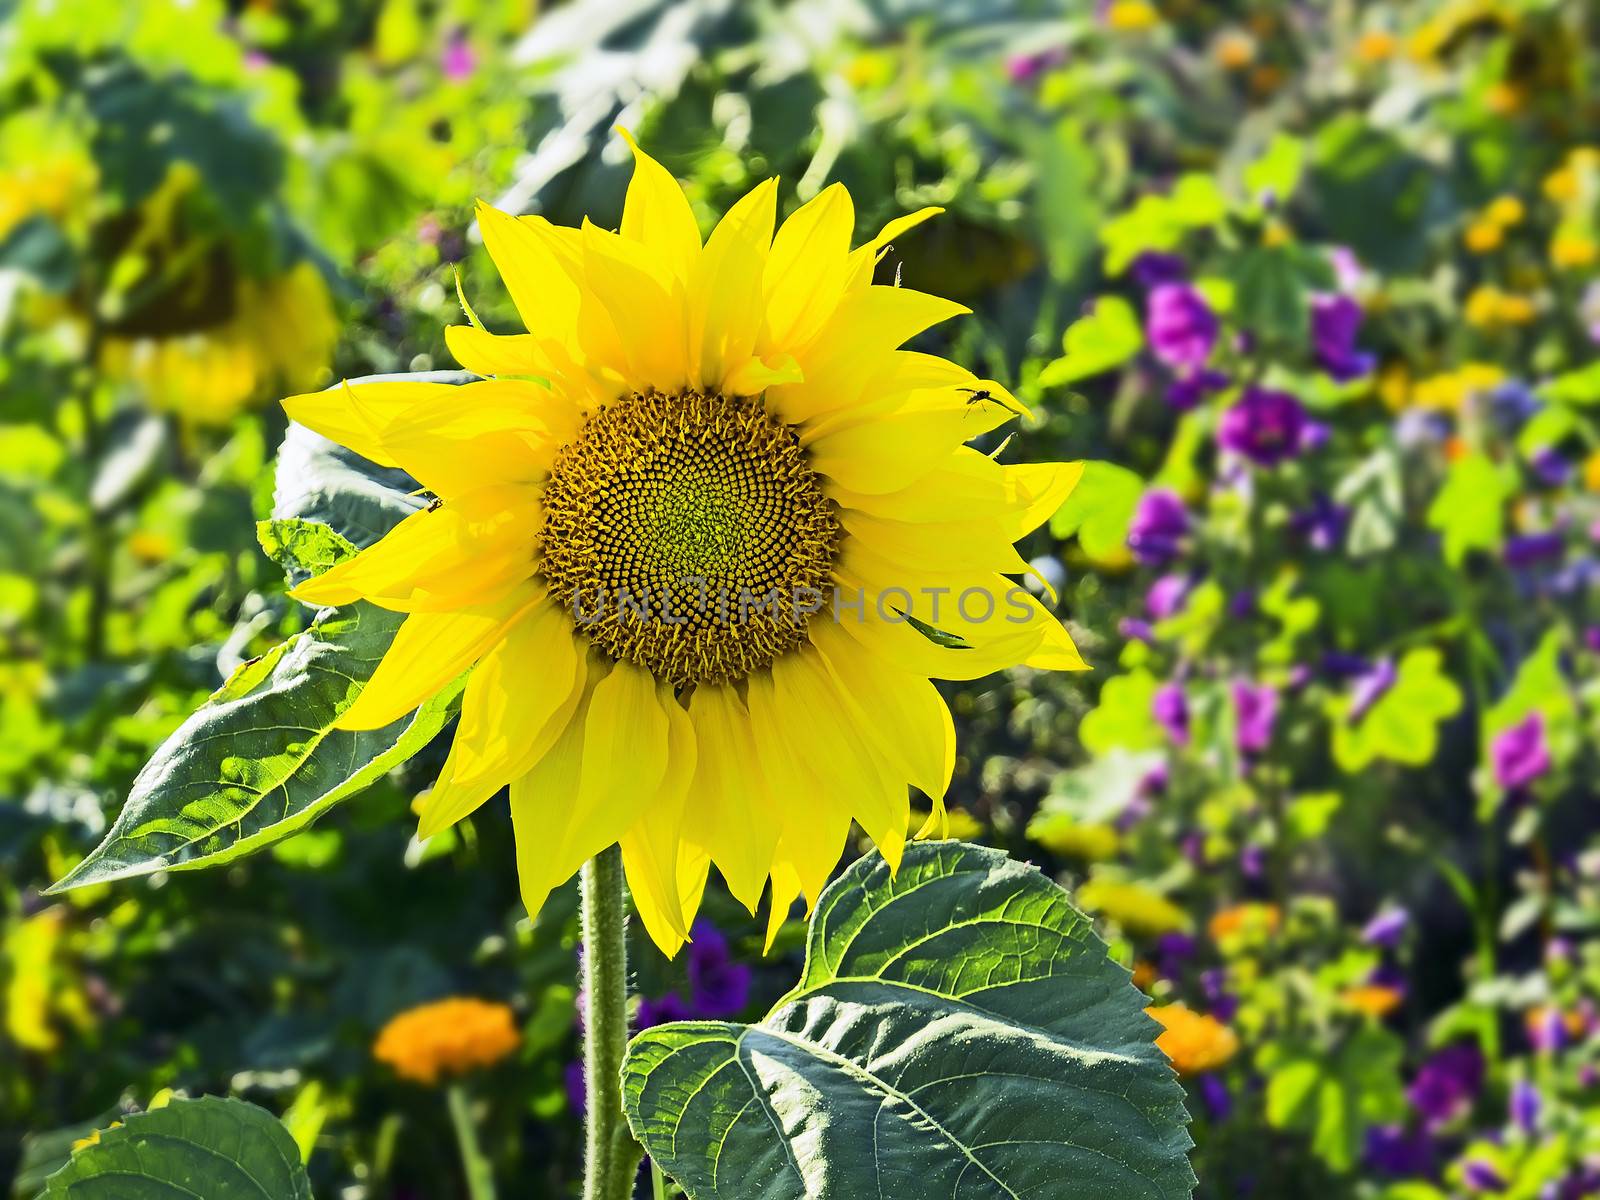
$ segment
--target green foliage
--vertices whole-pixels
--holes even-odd
[[[1076,535],[1086,554],[1095,559],[1107,559],[1125,556],[1129,524],[1144,489],[1144,483],[1137,474],[1117,464],[1093,461],[1086,463],[1078,484],[1050,520],[1050,530],[1055,537],[1065,539]]]
[[[49,1178],[39,1200],[159,1200],[164,1197],[203,1196],[208,1200],[311,1200],[311,1188],[296,1145],[283,1125],[267,1111],[241,1100],[210,1097],[171,1100],[165,1107],[127,1117],[124,1121],[98,1134],[95,1142],[76,1151],[68,1163]]]
[[[1044,366],[1038,381],[1040,387],[1063,386],[1106,372],[1122,365],[1139,352],[1144,342],[1142,330],[1131,305],[1121,297],[1109,296],[1095,301],[1090,312],[1070,325],[1063,336],[1065,355]]]
[[[801,982],[757,1025],[699,1022],[662,1025],[634,1038],[623,1072],[629,1122],[648,1150],[695,1200],[922,1194],[952,1197],[973,1186],[997,1194],[1041,1193],[1064,1183],[1104,1199],[1189,1197],[1195,1184],[1187,1163],[1181,1093],[1153,1041],[1157,1026],[1141,1012],[1140,996],[1060,889],[1045,877],[993,850],[952,841],[909,845],[897,875],[876,854],[862,859],[824,892],[813,916]]]
[[[1355,721],[1349,718],[1351,699],[1348,695],[1332,698],[1327,705],[1333,732],[1332,751],[1337,764],[1347,772],[1359,772],[1379,758],[1416,765],[1428,763],[1435,755],[1440,721],[1459,711],[1463,698],[1459,687],[1441,671],[1442,655],[1435,648],[1420,648],[1409,652],[1397,663],[1395,683]]]
[[[1444,556],[1451,565],[1460,565],[1471,550],[1493,551],[1501,545],[1504,527],[1504,506],[1513,489],[1500,467],[1483,454],[1463,456],[1452,464],[1445,482],[1428,511],[1428,524],[1442,533]]]
[[[1313,1153],[1338,1170],[1348,1170],[1358,1161],[1367,1127],[1396,1120],[1405,1112],[1405,1099],[1397,1075],[1404,1049],[1397,1038],[1383,1029],[1367,1028],[1350,1035],[1331,1055],[1320,1046],[1285,1046],[1263,1056],[1262,1066],[1267,1076],[1266,1116],[1273,1128],[1300,1131],[1309,1137]]]

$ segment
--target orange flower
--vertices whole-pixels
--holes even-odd
[[[1392,57],[1396,47],[1396,40],[1393,34],[1385,30],[1370,30],[1362,34],[1356,45],[1355,54],[1358,60],[1367,64],[1374,64]]]
[[[1159,980],[1160,976],[1155,966],[1147,960],[1141,960],[1136,962],[1132,971],[1132,984],[1142,992],[1148,993],[1155,982]]]
[[[1210,1015],[1197,1013],[1181,1004],[1148,1007],[1145,1012],[1159,1022],[1165,1029],[1155,1043],[1166,1054],[1179,1074],[1189,1076],[1213,1071],[1227,1064],[1240,1049],[1237,1034]]]
[[[373,1046],[374,1057],[390,1065],[401,1077],[424,1084],[434,1084],[443,1074],[458,1074],[497,1063],[517,1048],[520,1040],[510,1008],[503,1004],[470,998],[451,998],[405,1010],[388,1022],[380,1032]]]
[[[1277,932],[1281,923],[1281,912],[1275,904],[1251,902],[1223,909],[1214,914],[1209,923],[1208,930],[1213,941],[1222,942],[1244,934],[1259,934],[1269,936]]]
[[[1348,989],[1341,994],[1341,1000],[1350,1007],[1372,1018],[1381,1020],[1398,1008],[1403,999],[1403,994],[1397,989],[1379,985],[1367,985]]]

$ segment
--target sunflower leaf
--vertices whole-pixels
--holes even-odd
[[[133,1115],[97,1134],[93,1142],[78,1149],[61,1169],[49,1177],[39,1200],[122,1200],[134,1196],[203,1195],[212,1200],[311,1200],[310,1183],[293,1139],[277,1119],[260,1107],[235,1099],[206,1097],[174,1100],[164,1107]]]
[[[654,1027],[632,1040],[624,1067],[624,1099],[631,1127],[653,1157],[696,1200],[788,1200],[915,1195],[930,1200],[968,1195],[1082,1195],[1104,1200],[1167,1200],[1193,1194],[1183,1092],[1154,1040],[1160,1028],[1142,1012],[1144,1000],[1061,889],[1042,874],[991,849],[953,841],[909,845],[896,875],[876,853],[862,859],[824,892],[812,917],[803,979],[758,1025],[686,1021]]]
[[[164,870],[194,869],[233,861],[302,830],[329,808],[365,788],[424,748],[455,713],[464,677],[402,719],[372,732],[337,729],[336,722],[364,688],[405,617],[363,602],[318,612],[310,627],[242,665],[162,744],[138,775],[121,812],[101,845],[51,888],[52,892]],[[409,493],[411,482],[402,472],[373,465],[303,427],[291,426],[279,454],[274,516],[257,529],[264,550],[284,565],[292,584],[371,544],[424,502]],[[440,372],[424,379],[459,383],[471,376]]]

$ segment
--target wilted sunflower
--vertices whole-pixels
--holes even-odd
[[[931,797],[930,829],[940,829],[955,755],[953,722],[931,679],[972,679],[1015,664],[1078,670],[1084,665],[1060,622],[1009,578],[1028,571],[1011,543],[1048,518],[1079,478],[1079,464],[1004,466],[963,443],[1007,421],[1017,402],[1002,388],[940,358],[897,349],[907,338],[967,309],[931,295],[870,282],[887,243],[939,210],[904,216],[852,252],[853,205],[835,184],[790,215],[774,238],[776,181],[762,183],[731,208],[705,243],[677,181],[638,148],[619,233],[479,209],[483,237],[529,332],[499,337],[472,323],[446,330],[451,351],[468,370],[495,378],[460,386],[391,380],[294,397],[284,403],[291,417],[381,464],[403,468],[437,499],[374,545],[294,590],[304,602],[338,605],[361,599],[410,615],[340,726],[362,730],[392,723],[472,667],[451,755],[419,811],[424,838],[460,820],[509,783],[522,892],[530,914],[587,859],[617,842],[643,923],[668,955],[686,940],[712,863],[753,913],[770,876],[774,930],[800,893],[813,902],[842,853],[853,818],[896,865],[906,839],[910,784]]]

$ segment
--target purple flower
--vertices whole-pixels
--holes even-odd
[[[1265,848],[1258,844],[1249,844],[1242,849],[1239,856],[1239,865],[1241,873],[1246,879],[1259,880],[1264,876],[1267,863],[1267,853]]]
[[[1146,491],[1140,500],[1131,519],[1127,542],[1137,560],[1147,565],[1161,565],[1174,559],[1180,552],[1182,540],[1189,532],[1189,515],[1180,497],[1169,489],[1156,488]]]
[[[666,1023],[693,1019],[696,1015],[688,1003],[674,992],[657,998],[646,997],[641,999],[634,1024],[638,1030],[648,1029]]]
[[[1250,385],[1234,404],[1224,412],[1217,433],[1218,444],[1225,450],[1240,455],[1261,466],[1273,466],[1295,456],[1304,449],[1308,423],[1306,411],[1298,399],[1289,393]]]
[[[700,921],[695,923],[693,941],[688,945],[686,967],[690,985],[694,1017],[712,1019],[739,1015],[748,1003],[752,973],[750,967],[733,960],[726,937],[708,922]]]
[[[1342,541],[1350,516],[1350,509],[1334,502],[1325,493],[1316,492],[1309,507],[1294,514],[1290,520],[1290,529],[1303,538],[1312,549],[1324,553],[1336,550]]]
[[[1225,1023],[1231,1021],[1238,1011],[1239,999],[1227,990],[1227,974],[1225,968],[1213,968],[1202,972],[1200,979],[1201,988],[1211,1013],[1216,1019]]]
[[[1492,1165],[1480,1159],[1470,1159],[1463,1166],[1462,1175],[1463,1181],[1469,1189],[1479,1192],[1503,1192],[1507,1185],[1506,1181]]]
[[[1188,576],[1178,573],[1171,573],[1158,578],[1145,593],[1145,609],[1152,620],[1165,620],[1178,614],[1182,609],[1192,583]]]
[[[566,1064],[563,1070],[563,1080],[569,1103],[574,1112],[581,1114],[586,1113],[586,1084],[583,1062],[574,1061]]]
[[[1335,294],[1316,297],[1313,301],[1311,316],[1311,335],[1314,352],[1318,361],[1334,381],[1346,382],[1370,373],[1376,363],[1373,354],[1356,351],[1355,343],[1363,318],[1363,313],[1359,304],[1347,295]]]
[[[1559,558],[1565,550],[1565,539],[1559,531],[1546,531],[1539,533],[1516,536],[1506,539],[1503,551],[1503,558],[1507,565],[1516,569],[1525,569],[1547,560]]]
[[[1410,924],[1410,916],[1406,908],[1391,906],[1379,911],[1364,927],[1361,934],[1362,941],[1369,945],[1390,949],[1397,948]]]
[[[1571,474],[1572,464],[1559,450],[1551,447],[1542,447],[1533,454],[1529,461],[1530,470],[1536,479],[1545,486],[1555,488],[1563,486],[1568,480]]]
[[[1124,617],[1119,620],[1118,627],[1119,634],[1128,641],[1139,641],[1151,643],[1155,640],[1153,630],[1149,622],[1135,617]]]
[[[464,32],[458,31],[449,39],[441,59],[441,67],[446,77],[453,81],[459,82],[471,77],[477,66],[477,57]]]
[[[1431,1138],[1423,1132],[1410,1133],[1402,1125],[1370,1126],[1366,1133],[1364,1159],[1367,1166],[1380,1174],[1395,1177],[1430,1175],[1434,1168],[1434,1147]]]
[[[1518,380],[1510,380],[1497,385],[1488,395],[1490,416],[1507,432],[1514,433],[1541,409],[1541,402],[1526,384]]]
[[[1192,936],[1179,932],[1172,932],[1160,936],[1155,945],[1155,954],[1159,973],[1165,978],[1174,978],[1182,972],[1184,966],[1197,950],[1197,943]]]
[[[1216,1074],[1205,1074],[1201,1078],[1197,1087],[1213,1122],[1225,1122],[1233,1113],[1233,1103],[1231,1095],[1225,1083]]]
[[[1233,682],[1231,691],[1235,712],[1235,741],[1239,752],[1246,755],[1264,752],[1270,744],[1280,697],[1276,688],[1268,684],[1255,685],[1243,680]]]
[[[1524,1132],[1532,1133],[1537,1126],[1542,1105],[1540,1095],[1536,1087],[1529,1081],[1524,1079],[1512,1084],[1509,1100],[1509,1113],[1512,1123]]]
[[[1207,396],[1228,386],[1231,380],[1227,374],[1214,368],[1202,367],[1187,371],[1176,378],[1170,383],[1165,393],[1165,402],[1176,411],[1188,411],[1198,406]]]
[[[1160,284],[1179,282],[1187,277],[1187,265],[1184,259],[1177,255],[1155,251],[1144,251],[1135,258],[1130,267],[1129,274],[1141,288],[1148,290]]]
[[[1054,47],[1039,52],[1015,55],[1007,59],[1006,68],[1008,76],[1013,83],[1026,83],[1044,71],[1065,62],[1067,55],[1064,47]]]
[[[1158,359],[1177,371],[1202,367],[1216,343],[1219,329],[1217,319],[1198,291],[1185,283],[1161,283],[1152,288],[1147,299],[1146,332],[1152,350]]]
[[[1181,746],[1186,745],[1189,739],[1189,710],[1182,686],[1174,681],[1158,688],[1152,699],[1152,716],[1166,731],[1175,743]]]
[[[1440,1050],[1423,1063],[1407,1090],[1408,1099],[1430,1131],[1446,1125],[1467,1113],[1482,1086],[1485,1067],[1481,1052],[1474,1043],[1457,1043]]]
[[[1350,707],[1346,715],[1347,723],[1355,724],[1394,686],[1398,678],[1397,668],[1391,658],[1385,657],[1376,661],[1370,668],[1355,679],[1350,694]]]
[[[1491,742],[1490,755],[1495,783],[1503,789],[1514,790],[1525,787],[1548,772],[1552,764],[1542,712],[1534,711],[1522,721],[1496,734]]]
[[[1335,246],[1329,252],[1329,258],[1339,286],[1344,291],[1355,291],[1364,282],[1364,271],[1358,257],[1352,249],[1346,246]]]
[[[1243,621],[1254,614],[1256,607],[1256,594],[1254,590],[1249,588],[1243,588],[1233,593],[1229,598],[1227,610],[1229,617],[1235,620]]]

